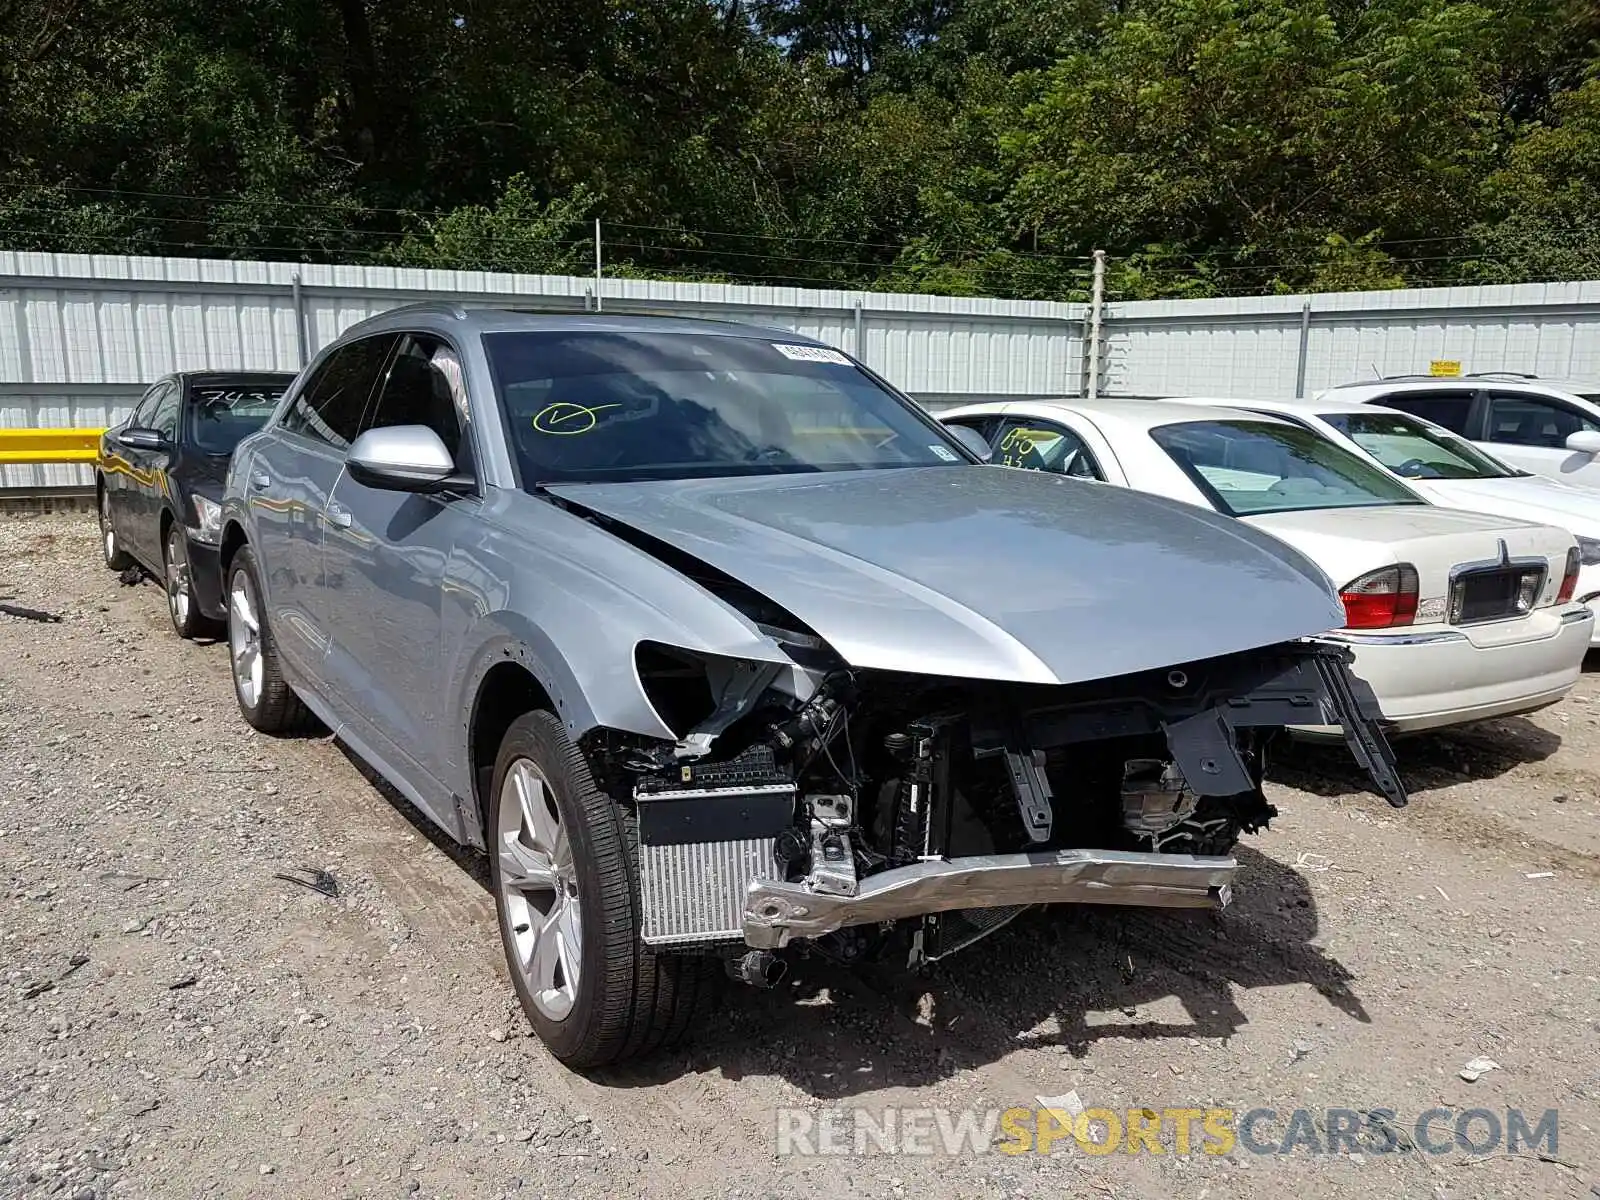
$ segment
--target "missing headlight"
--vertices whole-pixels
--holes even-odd
[[[640,642],[635,650],[635,666],[642,689],[661,721],[680,738],[712,714],[716,701],[704,659],[673,647],[651,642]]]

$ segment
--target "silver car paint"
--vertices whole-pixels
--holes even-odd
[[[848,663],[859,667],[969,678],[1063,684],[1103,678],[1260,646],[1337,627],[1345,615],[1320,569],[1275,539],[1191,505],[1040,472],[926,468],[650,483],[557,486],[553,493],[684,549],[781,604],[820,634]]]
[[[470,726],[483,680],[500,663],[519,663],[540,683],[572,736],[600,726],[669,738],[635,675],[633,648],[645,639],[730,658],[787,663],[787,655],[745,616],[615,533],[519,486],[481,337],[486,332],[563,329],[687,331],[810,343],[792,332],[662,318],[547,316],[421,306],[389,312],[345,331],[301,376],[268,426],[242,443],[229,471],[224,521],[257,548],[266,610],[286,649],[285,672],[313,709],[412,800],[461,841],[480,842],[471,806]],[[1274,540],[1198,508],[1032,472],[1002,470],[953,467],[662,484],[573,485],[561,494],[681,545],[772,596],[854,661],[928,673],[1044,682],[1094,678],[1321,633],[1344,619],[1331,585],[1308,561]],[[430,498],[359,488],[343,470],[328,484],[305,479],[306,438],[279,430],[278,421],[317,362],[353,338],[388,330],[426,332],[452,343],[464,367],[478,495]],[[272,528],[293,547],[292,562],[275,562],[260,538]],[[327,521],[326,502],[336,496],[352,514],[348,533]],[[286,509],[300,509],[292,532],[283,528]]]

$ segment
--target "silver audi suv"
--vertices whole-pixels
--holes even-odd
[[[852,357],[791,331],[672,319],[534,315],[433,305],[399,309],[352,327],[300,374],[262,431],[241,443],[226,480],[221,547],[232,671],[241,712],[258,730],[284,731],[317,717],[456,842],[486,850],[511,977],[534,1029],[561,1060],[585,1067],[639,1055],[680,1036],[723,978],[769,986],[798,953],[852,963],[884,954],[924,964],[980,941],[1032,906],[1063,901],[1206,908],[1228,902],[1235,840],[1275,814],[1260,788],[1269,742],[1284,725],[1335,724],[1390,802],[1405,803],[1369,689],[1348,672],[1345,651],[1314,639],[1345,619],[1329,580],[1294,550],[1233,520],[1176,502],[1063,476],[987,467],[980,436],[946,429]]]

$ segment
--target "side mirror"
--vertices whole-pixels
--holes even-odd
[[[1594,455],[1600,453],[1600,432],[1590,431],[1579,431],[1569,435],[1565,442],[1566,448],[1572,451]]]
[[[984,437],[974,429],[958,423],[951,423],[945,426],[950,435],[986,464],[992,460],[992,448]]]
[[[131,449],[151,451],[158,451],[168,448],[170,444],[164,435],[153,429],[138,427],[130,427],[117,434],[115,440],[121,445]]]
[[[370,429],[358,436],[347,452],[346,464],[352,478],[367,487],[385,490],[424,493],[438,492],[461,486],[468,481],[456,474],[455,463],[444,443],[432,429],[418,424]]]

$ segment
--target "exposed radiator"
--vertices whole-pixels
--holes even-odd
[[[778,878],[778,866],[774,856],[775,838],[755,838],[739,840],[639,846],[639,861],[644,943],[657,946],[682,945],[743,939],[742,918],[744,899],[752,882]]]

